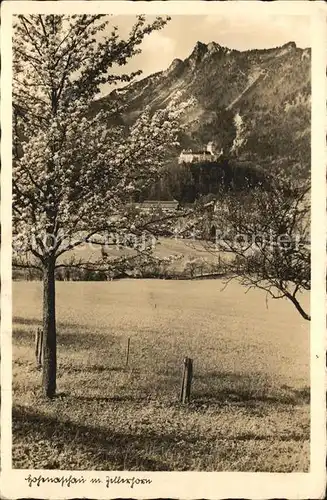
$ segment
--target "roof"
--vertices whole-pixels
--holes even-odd
[[[208,151],[206,150],[202,150],[204,151],[183,151],[182,150],[181,155],[186,155],[184,154],[191,155],[189,154],[194,155],[211,155],[209,156],[213,155]]]
[[[146,205],[151,205],[170,206],[178,204],[178,201],[174,200],[161,201],[159,200],[146,200],[141,204]]]
[[[168,209],[175,208],[178,206],[178,201],[174,200],[168,200],[164,201],[156,200],[144,200],[146,201],[137,204],[138,207],[148,208],[152,208],[159,207],[164,209]]]

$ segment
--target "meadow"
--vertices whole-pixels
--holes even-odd
[[[96,470],[157,470],[256,471],[279,472],[307,471],[309,466],[310,413],[309,408],[309,326],[286,300],[269,301],[267,309],[265,294],[258,289],[247,293],[239,284],[231,282],[223,292],[221,280],[189,281],[140,280],[123,280],[108,282],[57,282],[58,373],[57,396],[53,401],[44,401],[40,394],[41,373],[36,370],[34,354],[34,333],[41,320],[42,287],[40,282],[13,282],[13,468]],[[193,357],[194,373],[191,402],[185,406],[178,402],[184,356]],[[126,367],[126,349],[130,337],[130,358]]]

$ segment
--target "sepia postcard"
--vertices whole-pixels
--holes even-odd
[[[326,485],[326,306],[326,90],[327,10],[322,2],[92,1],[3,1],[1,8],[1,167],[1,498],[67,499],[71,498],[204,499],[243,498],[256,499],[282,498],[287,499],[324,498]]]

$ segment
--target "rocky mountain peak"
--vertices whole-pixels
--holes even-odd
[[[198,41],[195,46],[191,54],[188,59],[191,60],[197,61],[200,60],[207,51],[207,46],[206,44],[199,41]]]
[[[282,49],[285,49],[292,50],[297,48],[296,43],[293,41],[291,41],[287,43],[282,46]]]
[[[168,75],[177,73],[181,70],[183,70],[184,64],[184,63],[181,59],[177,58],[175,58],[172,62],[170,66],[168,68],[163,74],[165,75],[163,76],[168,76]]]
[[[205,51],[207,47],[208,46],[204,43],[199,41],[197,41],[195,45],[193,53],[194,52]]]
[[[219,53],[222,57],[226,52],[227,54],[227,49],[219,44],[218,42],[213,41],[207,44],[202,42],[198,41],[195,46],[190,56],[186,60],[193,70],[199,63],[207,59],[214,55]]]
[[[219,43],[212,41],[207,45],[207,49],[209,53],[219,52],[218,51],[223,48],[222,47]]]

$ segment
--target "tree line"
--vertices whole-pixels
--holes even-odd
[[[215,162],[202,162],[190,164],[184,163],[180,164],[174,163],[167,168],[162,177],[145,191],[140,201],[145,199],[152,200],[168,200],[174,198],[182,205],[194,202],[203,196],[210,195],[217,195],[223,189],[228,190],[232,189],[239,191],[246,189],[253,188],[260,185],[268,187],[269,183],[269,174],[261,167],[248,161],[239,161],[234,158],[225,157]]]

